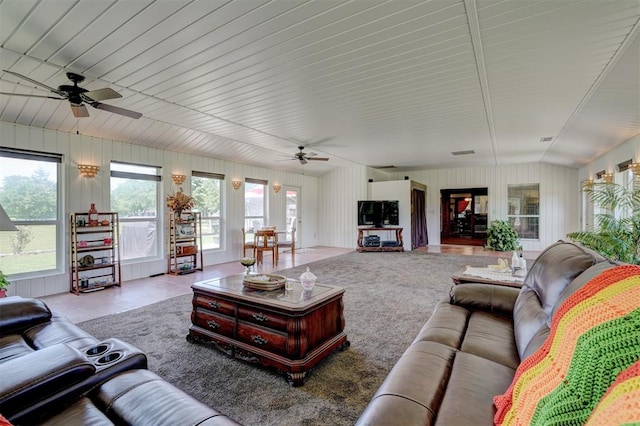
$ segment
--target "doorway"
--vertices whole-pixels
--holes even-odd
[[[481,246],[486,245],[486,235],[488,220],[488,188],[465,188],[461,189],[441,189],[441,244],[451,244]]]
[[[300,187],[284,186],[283,190],[285,191],[285,224],[286,234],[285,239],[286,243],[290,243],[292,240],[292,229],[295,228],[295,234],[296,246],[299,247],[299,243],[301,240],[300,217],[299,219],[300,205]]]

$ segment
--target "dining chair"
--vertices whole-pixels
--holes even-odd
[[[290,233],[291,233],[291,240],[289,241],[282,241],[278,240],[278,248],[289,248],[290,246],[290,251],[293,258],[295,255],[295,241],[296,227],[292,226]],[[286,233],[282,232],[283,233],[286,235]]]
[[[277,232],[273,229],[260,229],[255,232],[255,238],[254,243],[256,256],[256,261],[258,264],[263,263],[263,256],[264,252],[272,252],[273,265],[277,265],[278,259],[278,243]]]
[[[243,257],[247,257],[247,250],[250,250],[251,252],[252,257],[256,258],[255,247],[255,237],[249,240],[247,240],[247,234],[254,234],[253,230],[246,231],[244,227],[242,229],[243,252]]]

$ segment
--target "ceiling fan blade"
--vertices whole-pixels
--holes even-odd
[[[322,157],[315,157],[311,158],[307,158],[307,160],[314,161],[328,161],[329,159],[330,158]]]
[[[64,100],[64,98],[54,97],[50,96],[38,95],[26,94],[18,93],[0,92],[0,94],[4,95],[13,96],[33,97],[38,98],[44,98],[60,100]]]
[[[37,81],[30,78],[14,72],[6,70],[2,70],[5,72],[12,75],[30,82],[34,84],[44,88],[52,92],[62,96],[61,92],[57,89],[49,86],[43,83]]]
[[[103,110],[118,114],[132,118],[139,119],[143,114],[122,108],[111,105],[105,104],[98,102],[94,102],[90,104],[95,108]]]
[[[75,118],[89,117],[89,114],[87,109],[85,105],[77,105],[71,104],[71,109],[73,114]]]
[[[299,158],[299,160],[300,164],[304,165],[307,164],[307,160],[304,158]]]
[[[308,157],[314,157],[318,155],[318,154],[314,152],[310,152],[306,154],[304,154]]]
[[[87,102],[99,101],[118,98],[123,96],[111,88],[104,88],[96,90],[84,92],[82,95],[84,97],[88,97]]]

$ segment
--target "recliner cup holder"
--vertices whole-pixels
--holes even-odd
[[[122,352],[116,352],[118,351],[115,352],[107,353],[96,360],[96,364],[101,365],[103,365],[111,363],[116,361],[122,357]]]
[[[111,346],[103,343],[104,344],[99,344],[86,350],[85,353],[87,356],[91,356],[91,357],[100,355],[106,352],[110,349]]]

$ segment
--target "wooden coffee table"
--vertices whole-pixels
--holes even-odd
[[[343,297],[344,289],[317,283],[311,291],[303,291],[300,282],[295,282],[292,290],[287,291],[283,289],[269,291],[248,289],[242,285],[242,275],[209,280],[193,284],[193,301],[192,322],[186,339],[192,343],[200,342],[208,343],[232,357],[278,369],[285,374],[289,383],[295,386],[303,385],[310,369],[337,349],[345,349],[350,345],[344,330]]]
[[[524,277],[512,277],[510,272],[503,273],[499,273],[492,271],[487,267],[478,267],[466,265],[460,268],[451,278],[455,284],[474,283],[482,283],[520,288],[524,280]]]

